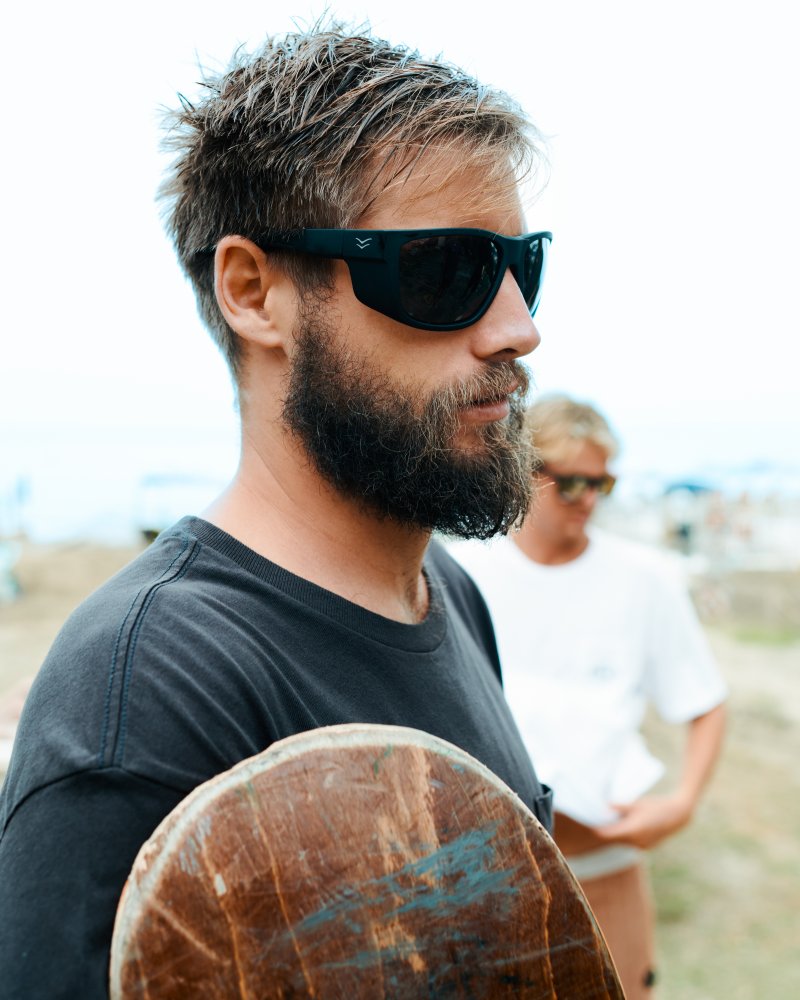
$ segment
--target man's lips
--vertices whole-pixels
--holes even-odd
[[[502,395],[475,401],[462,408],[461,415],[465,423],[482,423],[505,419],[510,414],[510,396],[518,387],[518,383],[510,388]]]

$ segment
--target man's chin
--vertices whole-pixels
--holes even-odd
[[[568,524],[565,529],[564,534],[572,541],[580,540],[585,537],[588,517],[574,517]]]
[[[453,437],[451,447],[455,456],[461,455],[466,457],[476,455],[484,455],[489,452],[490,446],[480,428],[469,424],[460,424]]]

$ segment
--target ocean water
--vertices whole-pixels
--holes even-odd
[[[142,529],[164,527],[186,513],[198,513],[219,493],[235,472],[239,446],[234,426],[222,428],[143,430],[52,428],[26,431],[3,439],[0,479],[0,535],[24,533],[33,541],[46,542],[82,539],[124,544],[137,539]]]

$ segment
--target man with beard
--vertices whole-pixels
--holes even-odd
[[[507,531],[526,512],[532,459],[521,439],[520,408],[527,380],[517,360],[539,343],[533,320],[550,234],[526,233],[516,189],[520,176],[535,160],[535,133],[516,105],[455,69],[378,40],[334,29],[271,39],[255,57],[241,56],[193,105],[185,100],[171,121],[170,142],[177,155],[164,189],[168,224],[181,263],[195,286],[201,313],[229,362],[237,386],[242,426],[241,464],[231,486],[201,517],[186,517],[84,604],[65,625],[39,674],[23,716],[2,800],[0,977],[8,996],[99,997],[106,994],[108,952],[115,908],[134,855],[162,818],[197,785],[288,735],[332,723],[363,722],[410,725],[456,743],[497,773],[549,825],[549,794],[539,784],[504,700],[489,614],[473,584],[429,537],[434,530],[469,538]]]

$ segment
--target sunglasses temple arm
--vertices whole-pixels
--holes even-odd
[[[337,230],[323,230],[305,229],[299,232],[291,234],[270,234],[256,242],[263,248],[293,250],[324,257],[339,258],[343,256],[342,250],[343,238],[342,232]]]
[[[302,242],[300,248],[313,255],[335,258],[341,258],[344,254],[344,232],[339,230],[306,229],[300,238]]]

